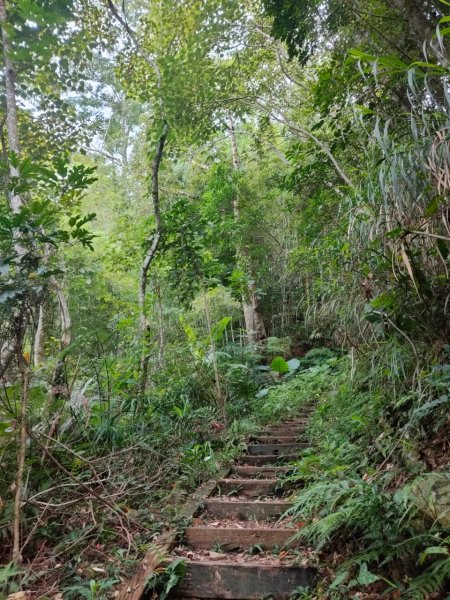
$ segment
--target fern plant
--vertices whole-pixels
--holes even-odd
[[[442,590],[446,581],[450,580],[450,537],[444,540],[440,546],[429,546],[420,554],[419,563],[423,565],[428,559],[432,559],[431,564],[418,576],[411,582],[405,596],[409,600],[426,600],[431,594]]]
[[[185,574],[186,568],[186,561],[183,559],[176,559],[168,564],[163,570],[159,570],[153,573],[147,584],[146,591],[157,591],[159,600],[166,600],[168,597],[171,591],[181,583]]]

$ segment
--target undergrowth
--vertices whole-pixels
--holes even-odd
[[[450,481],[445,453],[440,442],[447,418],[448,364],[434,361],[418,370],[407,349],[389,340],[379,352],[379,361],[357,361],[351,356],[321,356],[293,380],[270,392],[258,410],[263,419],[281,415],[283,410],[294,413],[303,403],[314,403],[316,408],[309,420],[307,435],[309,445],[294,464],[289,480],[305,484],[289,512],[303,526],[296,535],[297,540],[313,547],[318,551],[324,567],[318,588],[320,597],[336,599],[375,597],[405,598],[412,600],[447,597],[445,590],[450,574],[449,529]]]
[[[131,573],[136,561],[165,527],[183,527],[177,511],[192,490],[245,450],[246,441],[261,425],[291,417],[305,406],[314,407],[306,433],[309,444],[293,465],[288,479],[303,486],[289,511],[302,526],[296,535],[299,542],[314,547],[323,566],[317,589],[306,592],[300,597],[341,599],[362,598],[360,590],[383,597],[414,599],[440,598],[450,574],[450,479],[447,475],[445,444],[450,367],[444,359],[418,367],[406,348],[388,340],[375,359],[367,361],[324,348],[313,349],[295,363],[295,368],[282,374],[260,369],[261,357],[249,350],[236,376],[236,385],[247,391],[247,398],[230,392],[227,428],[220,422],[219,411],[189,391],[190,381],[178,397],[163,395],[152,397],[138,420],[131,406],[116,419],[114,402],[107,410],[62,414],[60,442],[40,451],[35,436],[30,446],[27,519],[36,526],[26,551],[36,557],[28,569],[18,570],[10,565],[0,570],[0,597],[29,585],[42,585],[41,572],[46,571],[46,586],[58,586],[67,598],[108,598],[119,579]],[[151,584],[168,593],[180,573],[168,571]],[[76,498],[68,497],[73,473],[81,483]],[[93,493],[107,499],[94,514],[91,507],[100,505]],[[8,520],[9,505],[2,514],[5,524]],[[61,479],[61,467],[70,475]]]

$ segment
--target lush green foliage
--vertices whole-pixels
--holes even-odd
[[[305,525],[299,538],[318,549],[318,560],[334,566],[312,595],[347,598],[364,588],[419,599],[442,589],[450,571],[448,523],[438,501],[447,488],[449,383],[449,102],[448,81],[449,23],[448,2],[300,0],[110,2],[14,0],[6,3],[6,22],[2,16],[4,76],[2,80],[0,238],[0,474],[1,594],[27,587],[64,590],[67,597],[105,598],[163,527],[178,524],[177,509],[188,492],[244,448],[246,438],[260,424],[294,414],[305,403],[317,406],[308,429],[311,446],[297,461],[291,478],[307,482],[292,511]],[[176,564],[157,584],[168,591],[179,575]],[[169,133],[158,164],[155,152],[163,131]],[[147,272],[143,259],[153,249]]]
[[[448,575],[448,520],[446,516],[446,500],[441,497],[449,482],[447,474],[422,473],[416,458],[423,444],[421,430],[414,427],[413,415],[423,406],[431,405],[426,411],[430,426],[439,428],[440,414],[432,411],[433,402],[440,396],[439,385],[446,385],[446,374],[431,367],[428,374],[423,374],[424,380],[434,382],[427,392],[429,400],[424,405],[421,397],[409,398],[410,408],[406,415],[404,402],[393,403],[382,378],[378,378],[373,366],[362,361],[355,372],[348,357],[324,360],[302,372],[292,381],[272,391],[262,410],[262,415],[287,407],[297,407],[315,398],[316,407],[307,431],[311,447],[303,452],[288,479],[306,483],[298,495],[290,512],[303,525],[296,537],[318,550],[327,565],[331,563],[331,553],[338,552],[339,558],[334,557],[334,571],[326,584],[331,598],[346,598],[358,588],[369,586],[372,590],[385,588],[406,598],[428,598],[431,593],[441,591]],[[400,572],[396,566],[400,560],[403,567]]]

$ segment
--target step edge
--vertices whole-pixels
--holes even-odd
[[[293,506],[293,502],[277,501],[267,501],[251,500],[233,501],[220,499],[216,499],[213,497],[205,499],[205,506],[207,507],[212,504],[220,504],[234,506],[238,506],[243,504],[257,506],[274,506],[272,505],[289,507]]]
[[[222,532],[226,531],[237,532],[265,532],[263,533],[273,532],[292,533],[292,536],[300,530],[296,529],[283,528],[271,527],[248,528],[228,527],[213,527],[206,525],[197,526],[194,525],[186,527],[185,531],[191,530],[202,531],[218,531]]]
[[[226,479],[222,479],[217,482],[217,485],[228,483],[249,483],[254,484],[255,482],[268,484],[275,483],[280,483],[280,480],[276,478],[267,479],[261,478],[239,478],[241,479],[233,478]]]
[[[207,561],[199,560],[186,559],[187,565],[199,565],[211,567],[212,566],[236,566],[241,569],[261,569],[274,570],[282,569],[291,570],[302,569],[317,570],[311,565],[272,565],[253,563],[240,563],[236,561],[228,560]]]

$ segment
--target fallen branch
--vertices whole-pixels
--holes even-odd
[[[57,468],[63,472],[71,479],[76,482],[82,487],[84,488],[94,497],[101,503],[105,505],[109,508],[120,517],[124,516],[128,518],[128,516],[118,507],[112,504],[107,500],[99,495],[92,487],[85,483],[79,480],[55,458],[48,448],[46,448],[34,434],[29,431],[28,434],[37,444],[57,467]]]

